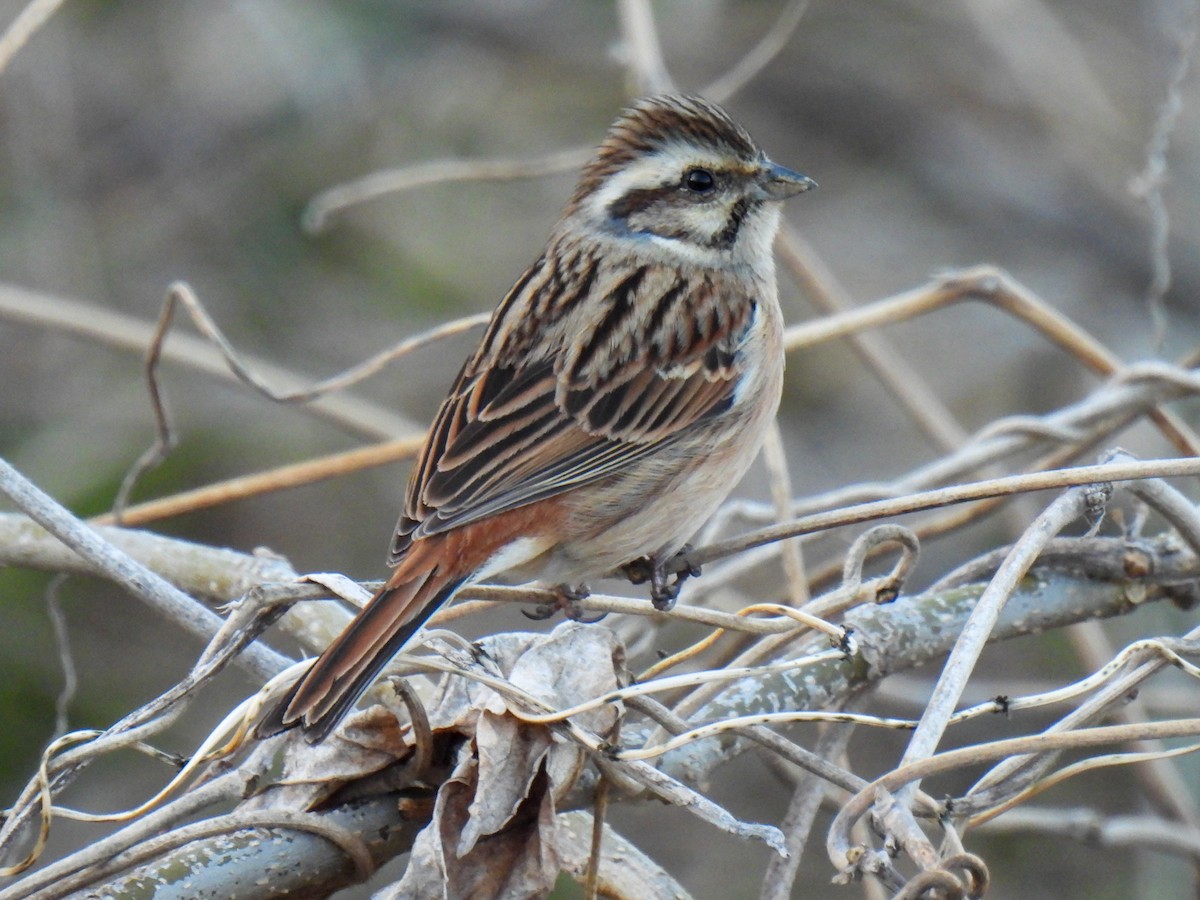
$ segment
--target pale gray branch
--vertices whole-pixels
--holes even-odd
[[[154,572],[107,542],[93,529],[81,521],[17,472],[8,462],[0,458],[0,492],[91,565],[101,574],[121,585],[141,600],[195,636],[206,641],[221,629],[222,619]],[[290,665],[286,658],[261,644],[252,644],[239,658],[239,664],[265,680]]]
[[[63,332],[119,349],[144,354],[151,344],[155,331],[155,323],[91,304],[9,284],[0,284],[0,317],[55,331]],[[334,394],[320,398],[304,407],[313,414],[360,435],[377,439],[389,439],[413,434],[417,427],[411,420],[390,409],[355,397]],[[235,380],[219,349],[206,340],[189,335],[173,333],[162,348],[163,359],[221,380]],[[248,354],[240,353],[237,357],[261,377],[279,385],[307,385],[312,379]]]
[[[918,725],[900,761],[904,765],[926,758],[935,752],[981,653],[997,624],[1003,608],[1048,542],[1070,523],[1085,513],[1089,495],[1096,489],[1088,487],[1076,487],[1057,498],[1032,524],[1012,549],[984,591],[960,632],[948,659],[934,687]],[[906,803],[920,784],[913,781],[897,794],[897,799]]]

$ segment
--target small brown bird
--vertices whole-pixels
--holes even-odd
[[[661,96],[640,100],[617,119],[582,175],[543,252],[507,294],[436,416],[410,481],[388,562],[396,568],[384,586],[259,725],[260,737],[300,724],[314,744],[331,731],[385,665],[463,584],[498,577],[574,586],[645,557],[653,577],[655,602],[666,608],[673,596],[663,568],[736,485],[756,455],[779,405],[784,359],[772,246],[783,200],[815,186],[809,178],[774,164],[722,109],[699,97]]]

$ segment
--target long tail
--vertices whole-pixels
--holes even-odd
[[[435,554],[421,553],[406,558],[383,587],[259,724],[255,732],[260,739],[300,725],[309,743],[318,743],[330,733],[388,662],[467,579],[458,572],[440,573]]]

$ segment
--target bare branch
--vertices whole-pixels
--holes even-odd
[[[0,490],[31,517],[102,573],[124,587],[141,600],[197,637],[207,641],[221,629],[222,620],[183,592],[105,541],[94,531],[22,476],[5,461],[0,458]],[[254,644],[240,657],[241,665],[260,677],[268,678],[288,666],[288,660],[265,646]]]
[[[1085,514],[1090,497],[1097,487],[1075,487],[1054,501],[1035,521],[1012,549],[983,594],[962,630],[938,679],[919,724],[900,761],[902,767],[927,758],[937,746],[981,653],[998,621],[1002,609],[1047,543],[1071,522]],[[920,782],[907,782],[897,799],[905,803]]]
[[[141,354],[150,347],[156,328],[152,323],[89,304],[8,284],[0,284],[0,316],[9,319],[63,332]],[[305,408],[338,426],[373,439],[389,439],[411,434],[418,430],[412,421],[385,407],[348,396],[333,395],[315,400]],[[210,376],[229,381],[236,380],[219,351],[209,341],[174,333],[162,348],[162,358]],[[275,384],[292,385],[310,383],[309,379],[267,361],[245,354],[238,354],[241,364],[257,373],[259,377]]]
[[[630,89],[636,95],[663,93],[673,89],[673,82],[667,69],[658,37],[652,9],[648,0],[616,0],[619,20],[627,56],[628,78]]]
[[[0,37],[0,74],[2,74],[16,54],[49,19],[61,5],[62,0],[30,0]]]
[[[953,450],[967,440],[966,432],[929,384],[904,361],[902,356],[892,350],[886,340],[874,334],[853,334],[848,336],[853,350],[892,396],[897,400],[923,434],[942,451]],[[777,241],[780,260],[800,283],[809,297],[825,312],[842,312],[854,306],[850,296],[816,252],[796,231],[785,224]]]
[[[808,9],[809,0],[791,0],[755,46],[738,60],[737,64],[718,79],[710,83],[701,93],[719,103],[727,100],[753,79],[769,64],[790,41]]]
[[[1176,477],[1200,475],[1200,459],[1149,460],[1135,463],[1086,466],[1000,478],[913,494],[895,499],[875,501],[799,518],[783,525],[759,530],[738,538],[701,548],[691,555],[696,563],[701,564],[757,546],[822,530],[929,509],[954,503],[1042,490],[1092,484],[1105,481],[1129,481],[1150,477]]]
[[[1143,170],[1130,181],[1130,190],[1144,199],[1150,211],[1151,219],[1150,245],[1152,276],[1146,291],[1146,301],[1154,322],[1157,342],[1160,348],[1165,341],[1167,325],[1165,302],[1172,278],[1169,252],[1170,220],[1163,193],[1167,170],[1167,153],[1170,140],[1183,107],[1183,88],[1192,64],[1200,21],[1194,4],[1186,5],[1186,22],[1180,27],[1171,29],[1176,57],[1146,150],[1146,160]]]
[[[389,195],[425,187],[449,183],[535,179],[576,170],[585,162],[592,151],[589,147],[568,149],[533,158],[481,160],[439,160],[379,171],[325,190],[310,200],[303,216],[303,224],[310,233],[319,233],[328,228],[333,218],[351,207]]]

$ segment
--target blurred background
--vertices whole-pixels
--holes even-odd
[[[614,2],[211,0],[205,3],[94,0],[65,4],[0,76],[0,281],[154,321],[172,280],[188,281],[236,348],[317,380],[408,336],[455,317],[490,310],[537,252],[574,182],[571,173],[508,183],[443,184],[369,201],[338,215],[317,235],[303,228],[304,208],[317,193],[377,170],[439,159],[527,158],[595,144],[631,92]],[[1200,338],[1200,137],[1192,60],[1196,5],[1176,0],[922,3],[915,0],[814,0],[780,54],[725,104],[775,160],[813,176],[821,188],[789,204],[785,215],[859,304],[916,287],[945,270],[987,262],[1001,267],[1128,360],[1179,357]],[[0,318],[0,454],[80,515],[106,511],[126,470],[154,438],[139,354]],[[1096,381],[1022,324],[975,303],[885,329],[893,352],[926,379],[969,431],[1008,414],[1047,411],[1084,394]],[[782,422],[798,495],[894,477],[940,454],[845,347],[836,343],[790,358]],[[267,546],[302,571],[334,571],[378,579],[408,471],[400,464],[160,523],[155,530],[241,550]],[[134,501],[363,444],[366,439],[232,385],[167,365],[163,375],[181,442],[168,461],[138,485]],[[108,585],[74,579],[59,592],[79,684],[68,710],[70,727],[102,727],[180,678],[199,648]],[[55,727],[55,701],[63,682],[42,573],[1,571],[0,588],[0,806],[14,798]],[[680,89],[698,92],[734,66],[773,26],[785,5],[757,0],[668,0],[652,3],[668,66]],[[681,845],[672,810],[628,811],[618,823],[701,897],[753,895],[766,850],[706,829],[687,828],[704,846]],[[1077,849],[1090,891],[1075,894],[1019,839],[987,850],[1010,864],[992,896],[1175,897],[1179,863]],[[413,355],[353,390],[422,426],[475,340],[469,334]],[[1171,115],[1161,196],[1171,224],[1164,251],[1171,275],[1158,330],[1148,295],[1156,262],[1152,205],[1136,188],[1161,121]],[[787,793],[753,760],[714,789],[738,814],[775,822]],[[111,809],[143,794],[121,781],[147,764],[132,759],[78,789],[78,804]],[[231,673],[171,748],[184,752],[250,684]],[[1002,521],[926,556],[923,577],[1005,539]],[[816,846],[805,897],[843,896]],[[785,272],[780,285],[786,317],[796,323],[818,313]],[[1052,638],[1014,653],[1015,667],[1066,653]],[[91,830],[63,828],[56,841],[86,841]],[[25,4],[0,0],[0,28]],[[1130,636],[1164,629],[1146,619],[1126,627]],[[1163,448],[1133,436],[1129,448],[1150,455]],[[761,472],[742,491],[765,499]],[[507,609],[496,627],[527,626]]]

